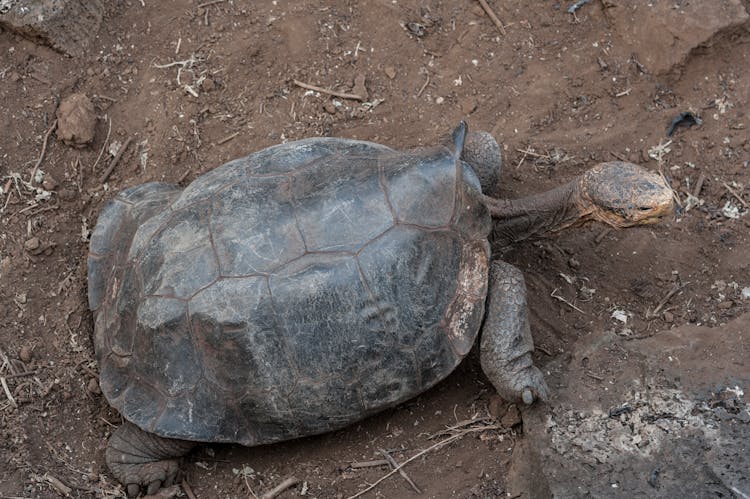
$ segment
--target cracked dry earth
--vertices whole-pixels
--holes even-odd
[[[324,135],[370,140],[401,148],[434,143],[464,118],[472,128],[489,130],[504,147],[505,166],[499,190],[504,197],[522,196],[561,184],[597,162],[622,158],[664,173],[682,205],[674,221],[620,233],[592,226],[512,247],[502,258],[522,268],[528,283],[536,362],[544,369],[553,394],[550,403],[519,411],[495,397],[474,351],[446,381],[408,403],[338,432],[259,448],[208,444],[193,451],[183,464],[185,482],[197,497],[246,497],[266,492],[292,475],[301,481],[280,496],[349,497],[388,473],[389,466],[359,467],[357,463],[383,459],[381,448],[401,463],[445,437],[456,436],[448,444],[415,459],[403,468],[426,497],[748,497],[748,330],[750,295],[749,186],[750,35],[746,1],[593,1],[568,14],[569,2],[488,1],[506,28],[503,36],[475,0],[265,1],[228,0],[203,6],[198,0],[90,2],[79,16],[65,13],[31,29],[8,13],[20,5],[70,5],[76,2],[0,1],[0,417],[0,497],[121,497],[124,493],[107,472],[102,449],[120,418],[101,396],[92,343],[92,320],[86,301],[85,265],[89,235],[104,201],[121,189],[153,180],[185,184],[222,163],[280,142]],[[52,129],[62,100],[79,93],[87,95],[95,116],[92,142]],[[417,493],[397,474],[379,484],[365,497],[409,497]],[[703,124],[678,127],[670,138],[665,131],[675,117],[690,110]],[[294,80],[363,98],[334,97],[300,87]]]

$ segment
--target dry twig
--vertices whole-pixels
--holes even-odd
[[[694,187],[692,194],[695,198],[699,198],[699,196],[705,182],[706,178],[704,174],[701,174],[698,179]]]
[[[221,145],[225,143],[230,141],[239,135],[240,133],[241,132],[237,131],[221,139],[216,142],[216,145]]]
[[[181,483],[182,488],[185,493],[188,497],[188,499],[197,499],[195,495],[187,481],[183,479]]]
[[[597,245],[601,243],[607,235],[611,233],[612,229],[608,227],[603,230],[596,236],[594,241]]]
[[[586,312],[574,305],[566,299],[563,297],[555,293],[559,290],[559,288],[555,288],[551,294],[550,296],[568,305],[568,306],[581,313],[586,314]]]
[[[45,135],[41,152],[39,157],[32,171],[29,181],[30,184],[33,184],[35,179],[36,173],[44,158],[46,152],[48,140],[50,135],[54,131],[58,123],[56,119],[48,129]]]
[[[750,209],[750,205],[730,186],[726,183],[723,183],[723,185],[728,192],[733,196],[742,204],[745,209]]]
[[[69,497],[73,489],[69,487],[63,483],[57,478],[46,473],[42,478],[60,494],[65,497]]]
[[[656,307],[653,312],[647,314],[647,318],[651,318],[656,317],[669,300],[689,283],[681,284],[677,284],[665,295]]]
[[[227,0],[213,0],[198,5],[197,8],[203,8],[220,3],[222,3]]]
[[[625,157],[618,153],[613,151],[609,151],[610,154],[617,159],[624,162],[628,162],[628,161]]]
[[[12,374],[4,376],[5,380],[23,377],[38,374],[39,370],[34,370],[32,371],[28,371],[15,374]]]
[[[363,495],[376,487],[385,480],[396,473],[407,464],[430,452],[440,448],[449,443],[459,439],[468,434],[495,429],[501,429],[501,427],[496,425],[491,425],[489,426],[485,426],[473,428],[468,428],[460,431],[448,437],[417,453],[397,466],[397,468],[392,470],[388,473],[361,491],[347,498],[348,499],[354,499]]]
[[[353,462],[349,465],[352,469],[356,469],[374,467],[385,466],[390,465],[388,461],[384,459],[380,459],[382,460],[378,460],[359,462]]]
[[[379,451],[386,459],[393,470],[398,469],[399,474],[405,479],[417,494],[421,494],[422,490],[418,487],[398,464],[392,456],[384,449],[380,449]]]
[[[0,377],[0,384],[1,384],[6,396],[10,402],[12,406],[17,408],[18,406],[13,396],[10,391],[6,381],[6,377]]]
[[[294,84],[300,87],[305,89],[310,90],[329,95],[346,99],[358,100],[363,102],[367,99],[360,95],[352,93],[339,92],[334,90],[331,90],[320,87],[306,83],[300,81],[295,79],[293,80]]]
[[[300,480],[293,476],[286,479],[278,485],[269,491],[265,493],[261,497],[261,499],[273,499],[287,489],[294,486],[300,482]]]
[[[422,86],[421,86],[416,95],[416,97],[420,97],[421,95],[429,84],[430,82],[430,76],[428,73],[426,80]]]
[[[502,22],[499,19],[491,8],[485,0],[478,0],[481,6],[485,12],[503,35],[507,34]]]
[[[94,172],[96,167],[102,156],[107,146],[107,144],[109,140],[110,135],[112,126],[112,122],[111,118],[107,121],[109,121],[108,131],[105,139],[99,154],[95,162],[92,166],[92,173]]]
[[[99,179],[100,183],[104,183],[108,178],[111,174],[125,152],[132,142],[134,138],[130,137],[126,141],[120,148],[108,167]]]

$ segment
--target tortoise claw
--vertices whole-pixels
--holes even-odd
[[[151,482],[148,485],[146,492],[147,495],[152,495],[157,493],[161,487],[163,481],[159,480],[155,480]]]
[[[533,394],[529,388],[525,388],[523,391],[522,395],[522,399],[524,403],[524,404],[529,405],[533,404],[535,398]]]

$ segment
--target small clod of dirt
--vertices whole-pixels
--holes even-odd
[[[58,138],[68,145],[75,147],[83,147],[89,144],[93,141],[95,135],[96,117],[94,106],[90,99],[85,95],[80,93],[76,93],[69,96],[62,101],[59,106],[56,113],[58,122],[57,129],[57,134]]]

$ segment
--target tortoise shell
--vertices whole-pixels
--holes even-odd
[[[275,146],[228,163],[201,176],[183,190],[169,184],[151,183],[127,189],[105,205],[92,236],[88,261],[89,303],[95,315],[95,345],[104,396],[126,419],[157,435],[188,440],[259,445],[337,429],[415,396],[449,375],[471,348],[483,318],[488,276],[490,218],[480,198],[481,190],[476,175],[460,156],[466,129],[462,123],[447,145],[403,153],[375,143],[331,138],[314,138]]]

